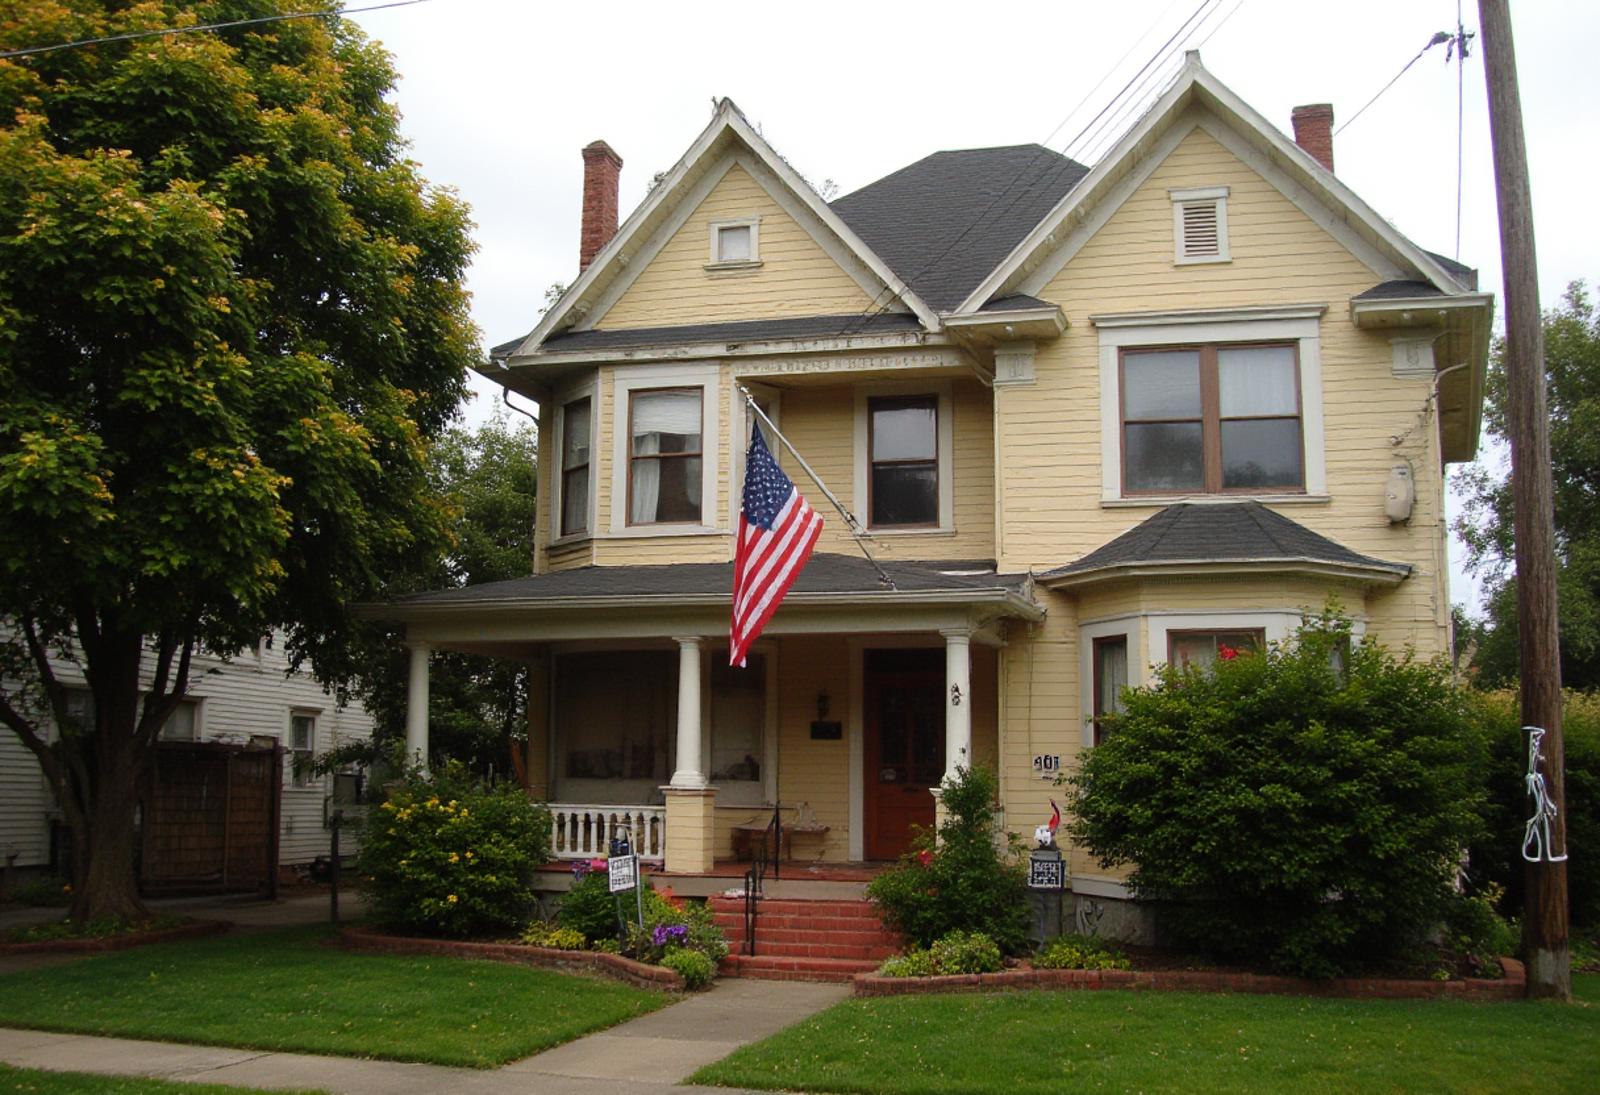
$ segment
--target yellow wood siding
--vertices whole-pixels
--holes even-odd
[[[1261,177],[1202,130],[1193,130],[1039,295],[1063,306],[1071,325],[1063,337],[1038,349],[1036,386],[997,391],[1002,422],[1002,569],[1046,568],[1073,561],[1148,517],[1159,508],[1106,508],[1101,505],[1101,460],[1118,460],[1118,453],[1101,454],[1098,332],[1088,317],[1098,313],[1281,304],[1326,304],[1320,327],[1327,487],[1331,502],[1279,507],[1285,515],[1361,553],[1414,566],[1413,576],[1401,586],[1370,598],[1374,633],[1395,646],[1414,644],[1425,656],[1445,649],[1449,606],[1444,585],[1442,485],[1434,424],[1414,430],[1398,448],[1390,440],[1415,424],[1429,394],[1429,380],[1394,378],[1387,339],[1356,329],[1348,318],[1347,301],[1379,278]],[[1170,188],[1227,185],[1230,263],[1178,266],[1173,263]],[[1416,477],[1417,504],[1410,523],[1392,527],[1383,514],[1383,494],[1389,467],[1404,458]]]
[[[862,312],[873,305],[872,297],[799,225],[751,174],[736,163],[614,304],[594,322],[599,328],[614,329]],[[759,216],[759,268],[749,270],[708,271],[711,223]]]

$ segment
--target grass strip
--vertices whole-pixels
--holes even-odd
[[[326,928],[298,928],[157,945],[0,977],[0,1026],[269,1050],[362,1057],[483,1068],[518,1059],[665,1006],[671,997],[613,982],[503,964],[452,958],[359,954],[328,946]]]
[[[688,1082],[764,1089],[927,1095],[950,1093],[1025,1095],[1065,1092],[1280,1092],[1304,1095],[1325,1092],[1591,1093],[1600,1074],[1600,975],[1576,975],[1576,1003],[1351,1000],[1165,992],[1070,991],[849,1000],[697,1072]]]
[[[110,1076],[78,1072],[63,1072],[16,1068],[0,1063],[0,1095],[322,1095],[313,1091],[293,1091],[191,1083],[181,1083],[136,1077]]]

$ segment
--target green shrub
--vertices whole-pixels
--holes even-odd
[[[1131,963],[1120,950],[1098,939],[1080,935],[1066,935],[1053,940],[1042,948],[1031,961],[1036,969],[1073,969],[1082,970],[1129,969]]]
[[[915,947],[906,953],[886,960],[878,969],[880,975],[893,977],[912,977],[997,972],[1005,967],[999,947],[992,939],[982,933],[954,930],[938,939],[928,948]]]
[[[566,950],[583,950],[587,941],[581,932],[545,922],[532,922],[521,932],[520,941],[526,945]]]
[[[1290,641],[1197,670],[1158,669],[1155,687],[1125,693],[1125,710],[1111,722],[1103,744],[1087,752],[1075,777],[1072,837],[1107,867],[1132,864],[1128,884],[1136,896],[1177,905],[1165,922],[1178,941],[1206,953],[1298,975],[1326,977],[1396,959],[1421,942],[1440,923],[1452,897],[1460,852],[1480,825],[1483,743],[1468,699],[1443,665],[1394,656],[1375,643],[1351,643],[1350,622],[1331,608],[1305,624]]]
[[[508,931],[525,921],[534,899],[531,883],[534,870],[548,857],[549,815],[513,783],[491,788],[470,778],[461,764],[453,762],[432,776],[414,770],[390,786],[386,800],[375,808],[364,834],[359,866],[369,878],[368,892],[375,917],[384,923],[430,936],[467,937]]]
[[[662,956],[659,964],[675,971],[683,977],[686,988],[691,990],[698,989],[710,983],[716,972],[716,967],[711,958],[700,951],[681,947],[674,947],[666,950]]]
[[[1504,975],[1499,958],[1519,953],[1520,943],[1518,930],[1498,914],[1496,907],[1502,896],[1498,886],[1490,886],[1486,892],[1474,895],[1458,895],[1446,910],[1444,945],[1446,951],[1459,957],[1469,975],[1483,977],[1499,977]]]
[[[561,926],[577,931],[591,944],[603,939],[616,939],[619,931],[619,912],[621,896],[609,893],[608,874],[602,870],[574,869],[575,878],[569,891],[561,897],[556,918]],[[629,921],[635,916],[632,907],[623,911]],[[634,899],[630,891],[626,896],[631,906]]]
[[[984,768],[960,768],[941,792],[947,817],[936,835],[924,830],[897,866],[877,876],[866,889],[886,924],[915,944],[925,946],[954,930],[981,932],[994,940],[1005,954],[1019,954],[1025,947],[1028,922],[1026,872],[1014,845],[1007,856],[997,845],[994,837],[996,777]]]
[[[1526,770],[1526,736],[1522,733],[1516,694],[1510,692],[1478,693],[1477,711],[1489,737],[1489,763],[1484,776],[1488,797],[1486,826],[1470,849],[1470,876],[1476,887],[1500,886],[1505,893],[1499,909],[1508,916],[1520,916],[1524,905],[1526,864],[1520,855],[1525,822],[1531,811],[1523,782]],[[1600,858],[1578,850],[1600,848],[1600,694],[1569,691],[1564,694],[1563,719],[1566,827],[1568,848],[1575,850],[1567,862],[1570,917],[1575,928],[1600,928]]]

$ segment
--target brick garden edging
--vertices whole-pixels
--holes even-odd
[[[1525,968],[1520,961],[1503,957],[1504,978],[1440,981],[1385,978],[1344,978],[1321,981],[1281,976],[1222,971],[1044,970],[1018,969],[984,974],[895,978],[866,973],[853,978],[853,995],[863,997],[1025,989],[1131,989],[1397,999],[1445,998],[1475,1000],[1521,999],[1525,991]]]
[[[489,943],[400,936],[362,928],[345,928],[339,936],[340,944],[350,950],[405,955],[434,955],[494,961],[581,973],[596,973],[644,988],[680,992],[685,988],[682,976],[673,970],[602,952],[565,950],[512,943]]]
[[[33,954],[50,954],[97,953],[117,951],[150,944],[198,938],[224,933],[234,926],[228,921],[198,920],[166,928],[97,937],[68,938],[18,942],[0,942],[0,957]]]

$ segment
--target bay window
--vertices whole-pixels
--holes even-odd
[[[1178,669],[1202,669],[1211,666],[1215,661],[1258,652],[1265,647],[1265,631],[1259,628],[1226,630],[1167,630],[1168,662]]]
[[[561,436],[560,536],[580,535],[588,531],[591,437],[591,399],[587,397],[567,403],[562,409]]]
[[[1123,692],[1129,684],[1128,637],[1124,634],[1093,638],[1093,724],[1092,743],[1098,745],[1103,739],[1103,718],[1118,713],[1123,709]]]
[[[703,467],[702,430],[704,389],[698,387],[633,390],[629,403],[628,524],[635,525],[666,523],[698,523],[702,522]]]

